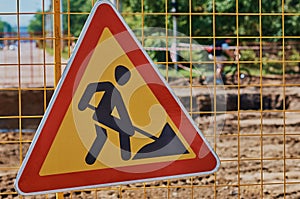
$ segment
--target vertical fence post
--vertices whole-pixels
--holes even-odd
[[[53,24],[54,36],[54,60],[54,86],[56,89],[56,87],[61,76],[61,25],[60,0],[53,0],[54,22]],[[63,193],[56,193],[56,199],[63,199]]]
[[[60,0],[53,0],[54,18],[53,31],[54,29],[54,87],[56,87],[61,76],[61,25]]]

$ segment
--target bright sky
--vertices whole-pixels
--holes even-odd
[[[31,13],[40,10],[42,10],[43,2],[45,10],[48,10],[51,0],[0,0],[0,19],[9,23],[13,26],[13,27],[17,25],[17,17],[16,13],[18,8],[17,7],[18,1],[19,3],[19,12]],[[28,26],[29,22],[32,18],[35,15],[31,14],[21,14],[20,17],[20,26]]]

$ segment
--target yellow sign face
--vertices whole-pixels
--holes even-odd
[[[134,66],[108,28],[105,28],[91,57],[77,88],[73,92],[73,98],[62,121],[59,129],[38,175],[43,176],[109,168],[116,168],[121,169],[130,166],[161,162],[168,162],[176,160],[191,159],[196,157],[193,151],[188,144],[175,125]],[[100,110],[104,103],[110,106],[110,117],[112,116],[118,124],[129,123],[122,118],[124,114],[129,116],[132,126],[130,135],[123,134],[122,125],[116,129],[113,122],[112,126],[99,118],[101,114],[105,114],[108,110]],[[118,66],[125,66],[129,71],[130,77],[126,80],[126,75],[121,77],[120,83],[116,78],[117,71],[122,67]],[[103,90],[102,85],[108,85],[112,87],[111,93],[110,97],[107,97],[107,87]],[[172,152],[169,147],[180,150]],[[171,140],[166,138],[166,134],[171,135]],[[127,153],[124,149],[131,149]],[[123,107],[118,103],[122,101]],[[80,107],[85,103],[85,108]]]

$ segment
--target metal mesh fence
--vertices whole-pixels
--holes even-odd
[[[300,99],[299,95],[300,87],[299,25],[300,23],[299,2],[290,0],[267,2],[260,0],[254,1],[184,0],[171,1],[163,0],[153,2],[146,0],[115,0],[115,5],[172,88],[218,155],[221,161],[221,166],[215,174],[211,175],[171,180],[132,184],[88,190],[81,190],[63,193],[37,196],[34,198],[300,198],[300,137]],[[10,5],[0,7],[0,148],[0,198],[22,198],[13,187],[14,180],[58,81],[71,54],[85,21],[95,1],[66,0],[62,1],[40,0],[31,2],[23,0],[15,0],[7,2],[1,0],[0,5]],[[218,40],[231,38],[229,50],[238,50],[240,56],[236,59],[230,58],[221,61],[216,58],[209,59],[210,50],[216,54]],[[220,63],[224,68],[223,83],[219,84],[216,71]]]

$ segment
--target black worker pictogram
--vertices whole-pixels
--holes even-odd
[[[95,123],[96,137],[85,158],[86,164],[94,164],[104,145],[107,139],[107,127],[119,133],[119,139],[121,154],[121,158],[124,160],[149,158],[156,157],[173,155],[184,154],[188,153],[185,147],[177,136],[174,131],[168,123],[165,124],[159,137],[156,137],[149,133],[133,125],[119,90],[110,82],[107,81],[101,82],[90,83],[85,90],[78,105],[79,110],[84,111],[87,107],[96,111],[93,116],[93,120],[100,123],[106,127],[105,128]],[[153,142],[145,145],[132,157],[131,146],[131,138],[135,133],[135,131],[153,140]],[[131,74],[129,69],[119,64],[115,69],[115,77],[116,81],[119,86],[125,85],[130,80]],[[90,101],[96,92],[104,92],[104,93],[97,107],[91,106]],[[115,108],[118,112],[118,118],[112,115],[112,113]]]

